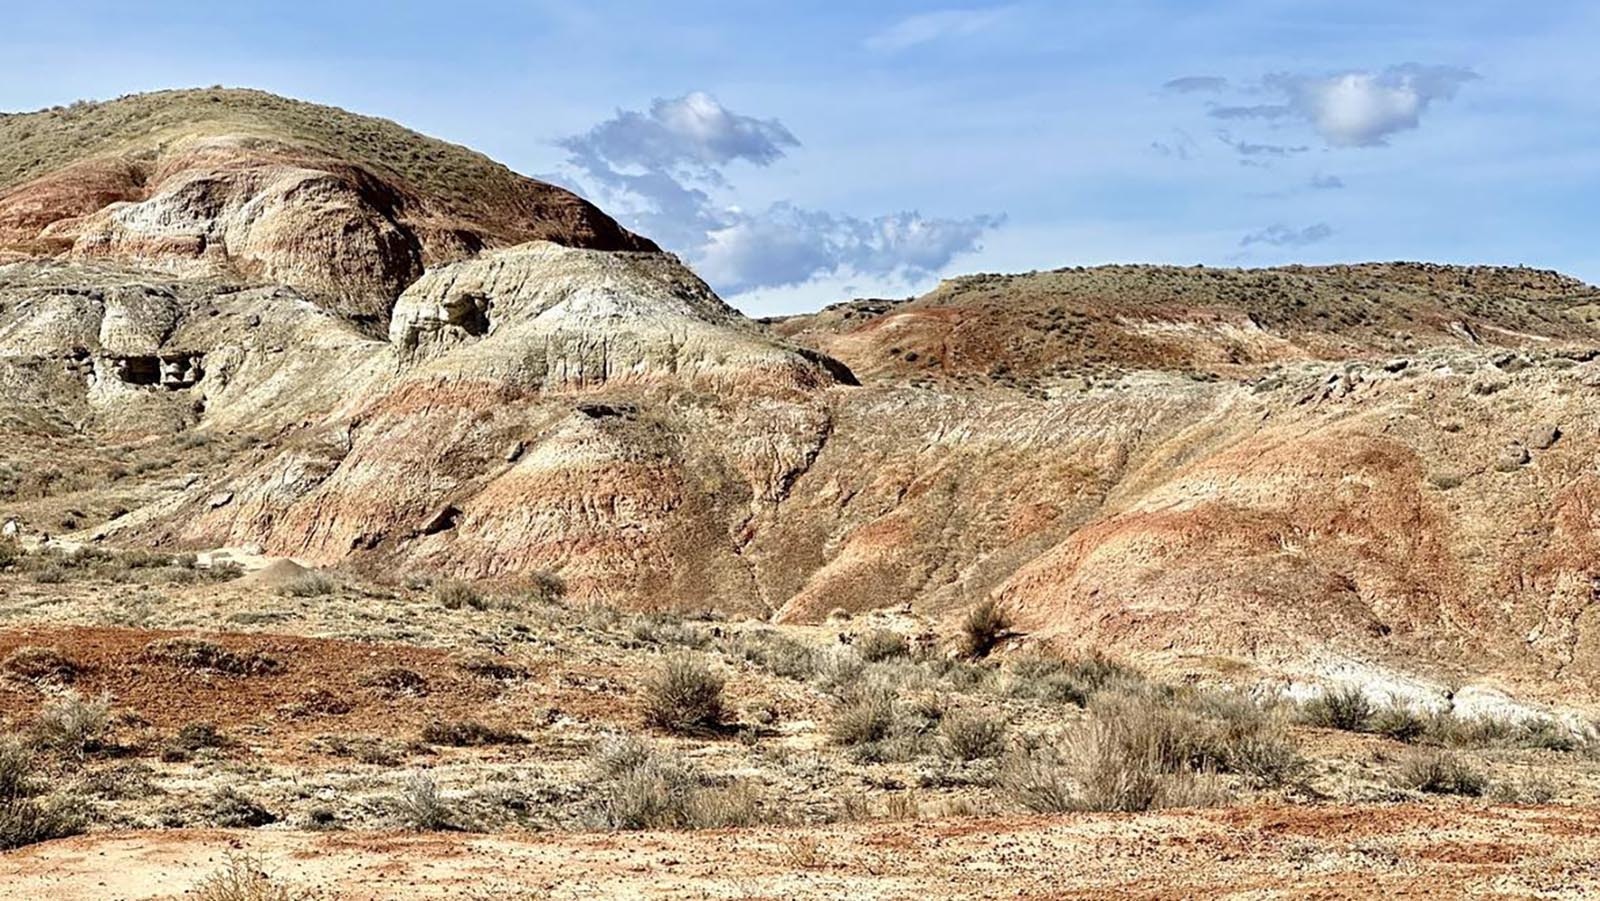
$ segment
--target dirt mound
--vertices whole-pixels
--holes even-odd
[[[240,584],[255,585],[274,590],[301,583],[307,579],[313,571],[289,559],[278,559],[264,567],[243,577]]]

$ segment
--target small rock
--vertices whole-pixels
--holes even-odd
[[[1555,444],[1563,434],[1556,424],[1542,424],[1535,427],[1530,431],[1527,443],[1533,448],[1541,450],[1547,449]]]
[[[217,509],[227,505],[233,500],[234,496],[232,492],[228,491],[223,491],[212,494],[207,501],[209,509]]]
[[[1526,447],[1519,444],[1512,444],[1502,451],[1494,466],[1496,470],[1502,472],[1512,472],[1528,464],[1531,460],[1531,456]]]
[[[1398,358],[1389,361],[1384,364],[1383,368],[1386,372],[1397,373],[1407,369],[1411,365],[1409,359]]]
[[[437,510],[423,521],[419,528],[420,534],[431,535],[454,528],[461,511],[453,505],[447,504]]]
[[[519,440],[513,443],[507,450],[505,457],[506,462],[514,462],[522,456],[526,448],[525,442]]]

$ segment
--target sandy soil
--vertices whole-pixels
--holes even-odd
[[[48,843],[0,856],[0,884],[5,898],[151,899],[180,897],[234,854],[255,855],[277,884],[343,899],[436,898],[1290,898],[1587,898],[1600,892],[1600,811],[1587,807],[1429,807],[1400,805],[1233,809],[1129,816],[1109,814],[842,826],[800,831],[760,829],[728,832],[495,836],[206,831],[109,833]]]

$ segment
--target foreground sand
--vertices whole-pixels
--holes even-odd
[[[1400,805],[1230,809],[1143,815],[1094,815],[865,824],[802,830],[764,829],[692,833],[498,835],[313,834],[284,831],[195,831],[107,833],[73,838],[0,855],[0,890],[5,898],[148,899],[180,897],[234,854],[256,855],[279,884],[343,899],[439,898],[1288,898],[1543,898],[1600,896],[1600,810],[1590,807],[1499,807]]]

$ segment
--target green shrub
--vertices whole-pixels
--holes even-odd
[[[732,655],[741,657],[780,677],[798,680],[811,679],[818,671],[818,651],[812,646],[772,629],[757,629],[740,633],[726,644],[725,650]]]
[[[665,659],[645,681],[643,693],[643,712],[647,724],[675,733],[693,734],[718,730],[725,724],[727,713],[723,698],[724,680],[703,662],[687,655],[674,655]]]
[[[1105,690],[1135,691],[1147,682],[1143,674],[1132,668],[1096,654],[1086,658],[1070,661],[1040,655],[1020,658],[1011,664],[1008,675],[1008,692],[1014,696],[1034,699],[1055,703],[1070,703],[1084,708],[1094,695]]]

